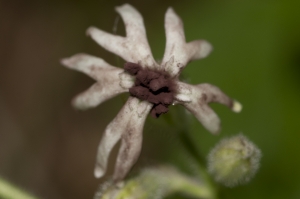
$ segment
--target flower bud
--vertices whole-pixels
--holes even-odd
[[[246,137],[242,135],[238,135],[221,141],[213,148],[208,157],[208,170],[213,176],[216,181],[221,183],[228,187],[232,187],[238,184],[244,184],[248,182],[255,174],[259,167],[259,162],[261,157],[261,153],[259,149],[250,141]]]

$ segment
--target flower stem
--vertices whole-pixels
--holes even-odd
[[[37,198],[31,195],[30,195],[24,191],[8,182],[2,178],[0,176],[0,198],[11,199],[35,199]]]
[[[136,198],[143,199],[163,198],[166,196],[176,193],[181,193],[190,196],[194,198],[209,199],[215,199],[214,190],[212,190],[210,186],[208,186],[204,183],[188,176],[178,171],[172,167],[168,166],[160,166],[160,167],[144,169],[139,175],[126,181],[124,185],[120,187],[116,186],[113,186],[105,190],[102,190],[101,199],[138,199]],[[100,197],[95,197],[95,199],[101,198]]]

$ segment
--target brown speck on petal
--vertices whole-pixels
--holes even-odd
[[[113,177],[114,181],[120,181],[125,177],[136,161],[140,154],[142,146],[143,130],[144,124],[147,116],[152,106],[153,105],[145,101],[141,102],[135,98],[130,98],[132,104],[134,108],[131,112],[126,114],[127,120],[126,125],[123,130],[121,144],[116,162],[115,169]]]
[[[210,84],[189,85],[185,83],[181,82],[177,82],[179,90],[178,89],[179,93],[175,97],[178,103],[179,103],[186,107],[190,112],[194,114],[197,119],[202,123],[204,127],[212,133],[217,134],[220,130],[220,123],[221,123],[219,118],[216,114],[208,105],[208,103],[215,102],[225,105],[233,110],[233,111],[237,112],[239,111],[235,111],[240,108],[235,109],[233,105],[237,103],[230,98],[217,87]],[[188,98],[188,101],[182,101],[181,98]],[[189,93],[184,93],[185,90],[189,90]],[[180,91],[184,91],[181,94]]]
[[[95,177],[99,178],[103,176],[107,168],[107,164],[110,152],[118,141],[121,139],[121,145],[118,156],[116,164],[116,168],[114,174],[114,179],[118,180],[125,176],[135,162],[139,154],[141,149],[141,145],[142,133],[145,120],[152,106],[152,105],[145,101],[141,102],[137,99],[133,97],[129,97],[129,98],[122,108],[118,114],[110,123],[106,128],[98,148],[97,156],[97,160],[95,168]]]

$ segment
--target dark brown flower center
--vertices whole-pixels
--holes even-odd
[[[146,100],[154,105],[151,111],[151,115],[156,118],[162,114],[168,112],[168,106],[173,103],[174,97],[175,85],[172,78],[166,73],[160,71],[156,71],[142,68],[140,65],[133,63],[127,62],[124,66],[125,71],[132,75],[136,77],[135,81],[135,85],[129,89],[129,93],[133,96],[138,98],[142,100]]]

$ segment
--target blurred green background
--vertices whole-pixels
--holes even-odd
[[[58,63],[60,59],[80,52],[84,52],[101,57],[113,65],[122,65],[114,55],[106,51],[85,35],[85,30],[92,25],[111,33],[117,15],[113,7],[127,2],[136,7],[143,15],[151,48],[156,59],[162,59],[165,44],[164,21],[164,14],[168,6],[172,6],[184,21],[187,40],[206,39],[214,45],[214,51],[208,58],[190,63],[183,73],[184,78],[189,82],[195,84],[207,82],[216,85],[229,95],[241,102],[244,108],[240,114],[234,114],[222,105],[212,105],[222,120],[222,133],[218,136],[214,136],[209,133],[193,118],[186,130],[198,153],[205,157],[213,146],[222,138],[237,134],[241,132],[261,148],[263,155],[259,172],[249,184],[233,188],[226,188],[220,185],[218,189],[220,198],[295,199],[300,199],[300,131],[300,21],[300,0],[193,0],[182,1],[176,0],[131,0],[127,1],[115,0],[51,0],[0,0],[0,175],[41,198],[72,199],[91,199],[100,182],[93,177],[93,171],[97,146],[101,137],[101,133],[109,122],[116,115],[126,98],[125,94],[106,102],[95,109],[82,112],[74,110],[70,104],[72,97],[88,88],[94,81],[85,75],[65,68]],[[136,169],[161,163],[170,163],[182,149],[173,144],[177,133],[172,134],[172,128],[168,128],[162,123],[168,123],[168,115],[161,117],[159,122],[149,118],[145,127],[143,151]],[[124,28],[121,20],[118,25],[118,34],[124,34]],[[177,111],[173,107],[168,114]],[[113,172],[110,168],[109,175]]]

